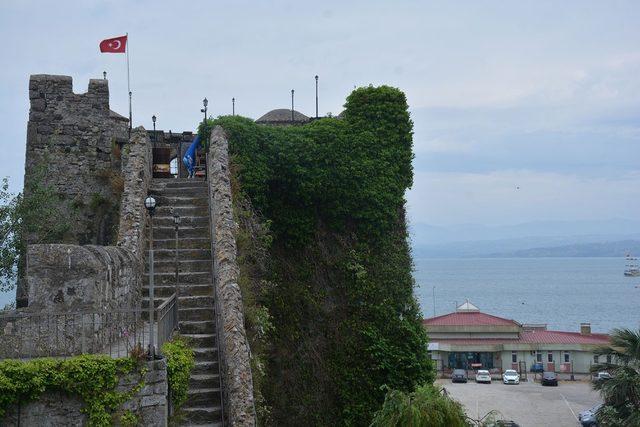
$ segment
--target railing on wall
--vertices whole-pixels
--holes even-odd
[[[145,353],[150,341],[150,335],[154,334],[155,341],[159,347],[170,338],[171,334],[177,327],[177,307],[175,293],[155,310],[155,316],[158,320],[157,327],[150,331],[149,322],[143,319],[148,310],[140,308],[121,310],[95,310],[72,312],[33,312],[19,311],[0,315],[0,359],[28,359],[42,357],[70,357],[82,354],[104,354],[113,357],[128,357],[132,352]]]

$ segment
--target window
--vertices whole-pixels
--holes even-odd
[[[542,361],[542,352],[538,351],[536,353],[536,362],[541,363],[542,363],[543,359]]]
[[[549,363],[552,363],[553,361],[553,352],[551,351],[549,351],[547,355],[547,359]]]
[[[570,362],[570,352],[568,351],[564,351],[563,354],[565,364]]]
[[[594,355],[593,359],[594,363],[594,364],[598,364],[599,362],[599,355]]]
[[[517,363],[517,353],[516,351],[512,351],[511,360],[512,358],[512,363]]]

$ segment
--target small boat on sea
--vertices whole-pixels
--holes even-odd
[[[631,256],[631,254],[627,254],[625,260],[626,258],[627,265],[626,263],[626,268],[624,271],[624,276],[631,277],[639,277],[640,275],[640,267],[638,263],[638,258],[636,257]]]

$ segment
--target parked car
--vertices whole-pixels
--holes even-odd
[[[476,374],[476,378],[475,379],[477,383],[491,383],[491,378],[490,374],[488,370],[478,370]]]
[[[543,372],[541,383],[543,386],[548,385],[554,386],[558,386],[558,381],[557,374],[554,372]]]
[[[544,370],[543,364],[541,363],[535,363],[531,366],[530,371],[530,372],[537,373],[542,373]]]
[[[451,377],[453,383],[458,382],[467,383],[468,379],[467,373],[466,370],[460,369],[454,369],[454,370]]]
[[[596,382],[608,380],[612,378],[611,374],[605,371],[600,371],[602,372],[598,372],[594,377],[593,382]]]
[[[597,413],[602,406],[602,404],[598,404],[587,410],[583,411],[579,413],[578,418],[580,422],[583,427],[593,427],[597,426]]]
[[[519,384],[520,377],[518,373],[514,370],[509,369],[504,372],[503,377],[503,383],[506,384]]]

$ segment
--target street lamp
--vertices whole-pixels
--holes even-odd
[[[232,100],[232,115],[235,116],[235,97],[233,97]]]
[[[106,80],[107,72],[105,71],[103,71],[103,79]]]
[[[156,131],[156,117],[154,114],[152,117],[153,126],[154,140],[154,144],[157,140]]]
[[[319,76],[317,75],[315,75],[315,86],[316,104],[316,120],[318,117],[318,82]]]
[[[291,92],[291,121],[294,122],[294,89],[292,89]]]
[[[203,100],[203,102],[204,108],[200,111],[204,113],[204,119],[206,123],[207,115],[207,111],[208,101],[206,97]]]
[[[149,357],[154,359],[155,353],[154,317],[154,305],[155,300],[154,293],[154,263],[153,240],[153,216],[156,205],[156,200],[150,194],[143,203],[149,214],[150,218],[149,249],[149,325]]]

